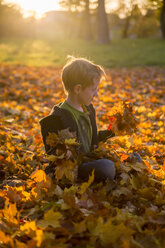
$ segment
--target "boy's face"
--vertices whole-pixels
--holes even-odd
[[[81,89],[79,93],[79,100],[80,104],[89,105],[92,101],[95,95],[96,96],[97,96],[98,86],[101,80],[100,78],[94,78],[93,80],[93,84],[90,85],[84,88],[81,87]]]

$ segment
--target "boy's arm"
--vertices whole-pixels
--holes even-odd
[[[101,141],[105,142],[107,139],[115,136],[115,133],[113,131],[109,130],[101,130],[97,132],[96,117],[96,113],[94,108],[92,104],[90,104],[90,107],[89,105],[92,114],[93,116],[93,118],[92,118],[94,121],[93,120],[94,126],[96,129],[97,136],[98,140],[98,142],[102,142]]]
[[[109,138],[116,136],[115,135],[115,133],[110,130],[102,130],[98,132],[98,142],[102,142],[100,141],[104,142]]]
[[[49,155],[53,154],[56,155],[56,147],[51,147],[46,143],[46,139],[50,132],[51,133],[56,133],[62,129],[63,129],[62,123],[59,117],[58,116],[50,115],[40,120],[41,130],[42,137],[45,148],[46,153]]]

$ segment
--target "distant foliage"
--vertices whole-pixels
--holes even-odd
[[[153,37],[160,36],[160,23],[155,12],[156,11],[150,10],[149,9],[145,16],[142,16],[137,23],[136,22],[134,29],[133,27],[133,32],[135,33],[138,38],[149,37]]]
[[[156,1],[153,9],[151,11],[151,4],[146,7],[147,15],[144,15],[136,2],[132,1],[132,5],[129,9],[125,2],[121,1],[119,8],[111,13],[106,14],[107,10],[103,7],[106,6],[106,1],[96,1],[74,0],[76,1],[65,0],[60,1],[61,6],[65,7],[65,10],[57,11],[52,11],[45,13],[44,17],[39,20],[35,20],[35,14],[27,18],[23,18],[20,8],[17,5],[7,4],[0,0],[0,37],[10,37],[14,36],[23,37],[44,38],[52,40],[61,38],[64,39],[69,39],[71,38],[87,40],[94,40],[99,43],[109,43],[110,38],[130,38],[155,37],[160,36],[160,31],[163,27],[164,14],[162,5],[163,1]],[[162,21],[160,22],[160,18],[156,15],[158,11],[161,12],[160,16]],[[124,14],[124,17],[120,18],[120,14]],[[149,11],[153,14],[148,15]]]

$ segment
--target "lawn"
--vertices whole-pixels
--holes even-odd
[[[21,64],[35,66],[60,66],[64,64],[66,60],[66,55],[82,56],[92,60],[97,63],[101,64],[105,67],[118,67],[153,66],[165,66],[165,41],[160,39],[134,39],[112,40],[110,44],[106,45],[99,45],[93,41],[89,42],[84,41],[80,40],[56,40],[32,39],[14,38],[10,39],[4,38],[0,38],[0,62],[10,64]]]

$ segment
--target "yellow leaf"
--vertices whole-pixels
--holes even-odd
[[[85,231],[86,231],[87,227],[86,224],[86,220],[84,220],[78,223],[73,223],[74,225],[74,233],[81,233]]]
[[[138,113],[146,112],[146,107],[145,106],[141,106],[137,108]]]
[[[28,235],[32,232],[30,231],[36,231],[37,229],[35,221],[30,221],[32,222],[28,222],[21,226],[20,229],[21,231]]]
[[[161,107],[161,109],[165,114],[165,105]]]
[[[158,121],[158,126],[163,126],[164,125],[163,121]]]
[[[112,224],[112,219],[110,218],[105,224],[102,217],[100,217],[99,216],[97,225],[95,229],[95,235],[99,237],[103,244],[103,245],[112,244],[110,243],[114,244],[121,238],[124,236],[125,237],[131,237],[131,236],[134,232],[133,230],[128,228],[122,223],[118,225],[116,225]]]
[[[37,247],[40,247],[42,242],[44,239],[45,238],[44,233],[43,231],[38,229],[37,231],[36,229],[36,235],[35,239],[37,242]]]
[[[26,201],[30,200],[31,196],[31,194],[26,191],[22,191],[21,194],[23,195],[25,199],[21,199],[24,201]]]
[[[61,165],[56,166],[56,169],[55,174],[57,178],[57,179],[61,179],[65,174],[66,178],[73,182],[76,176],[77,168],[77,164],[76,160],[74,161],[68,160],[64,160],[59,164]]]
[[[130,140],[126,140],[125,143],[128,149],[129,148],[132,146],[132,142],[131,144]]]
[[[148,200],[152,200],[150,201],[154,200],[155,196],[156,195],[152,192],[152,188],[144,188],[140,189],[137,191],[139,195],[143,198],[147,199]]]
[[[9,206],[6,202],[5,207],[3,211],[3,215],[6,221],[13,224],[17,225],[18,223],[18,221],[16,217],[18,217],[19,214],[16,207],[16,204],[9,204]]]
[[[56,133],[49,133],[49,134],[46,139],[46,143],[50,146],[52,147],[55,146],[56,143],[58,139],[58,137]]]
[[[132,175],[130,178],[130,183],[131,183],[133,188],[136,189],[138,189],[140,187],[141,183],[140,181],[136,176]]]
[[[7,235],[3,232],[0,230],[0,244],[6,244],[10,243],[10,244],[13,248],[13,241],[11,237]]]
[[[83,194],[86,190],[91,184],[94,180],[94,169],[92,172],[92,175],[89,176],[89,178],[88,182],[83,183],[82,182],[80,191],[78,191],[78,193]]]
[[[74,181],[75,177],[75,171],[74,170],[70,170],[66,168],[64,172],[65,175],[67,179],[69,179],[72,183]]]
[[[45,228],[49,226],[51,226],[55,228],[60,227],[60,224],[59,219],[63,218],[62,217],[61,213],[59,212],[54,212],[53,208],[51,209],[47,212],[44,215],[44,219],[39,221],[37,225],[41,227]]]
[[[30,221],[32,222],[28,222],[23,225],[20,227],[20,231],[21,231],[27,235],[34,238],[37,242],[37,247],[40,247],[41,244],[44,239],[43,231],[38,229],[37,230],[36,222],[34,221]],[[21,246],[19,247],[21,248]]]
[[[76,138],[68,138],[70,139],[65,139],[65,144],[68,145],[78,145],[80,144],[76,142]]]
[[[39,106],[35,105],[34,104],[33,108],[35,111],[40,112],[40,110]]]
[[[56,177],[57,179],[61,179],[63,177],[64,173],[64,171],[61,167],[57,166],[55,172]]]
[[[15,243],[17,248],[28,248],[28,246],[24,243],[21,242],[16,239],[15,238]]]
[[[42,170],[37,170],[33,172],[30,177],[32,178],[30,179],[34,179],[35,182],[43,182],[41,181],[47,182],[47,177],[44,171]]]
[[[50,155],[47,157],[48,161],[50,161],[54,162],[58,159],[63,159],[65,157],[65,153],[62,153],[60,156]]]
[[[164,179],[161,183],[164,185],[165,185],[165,181]]]

